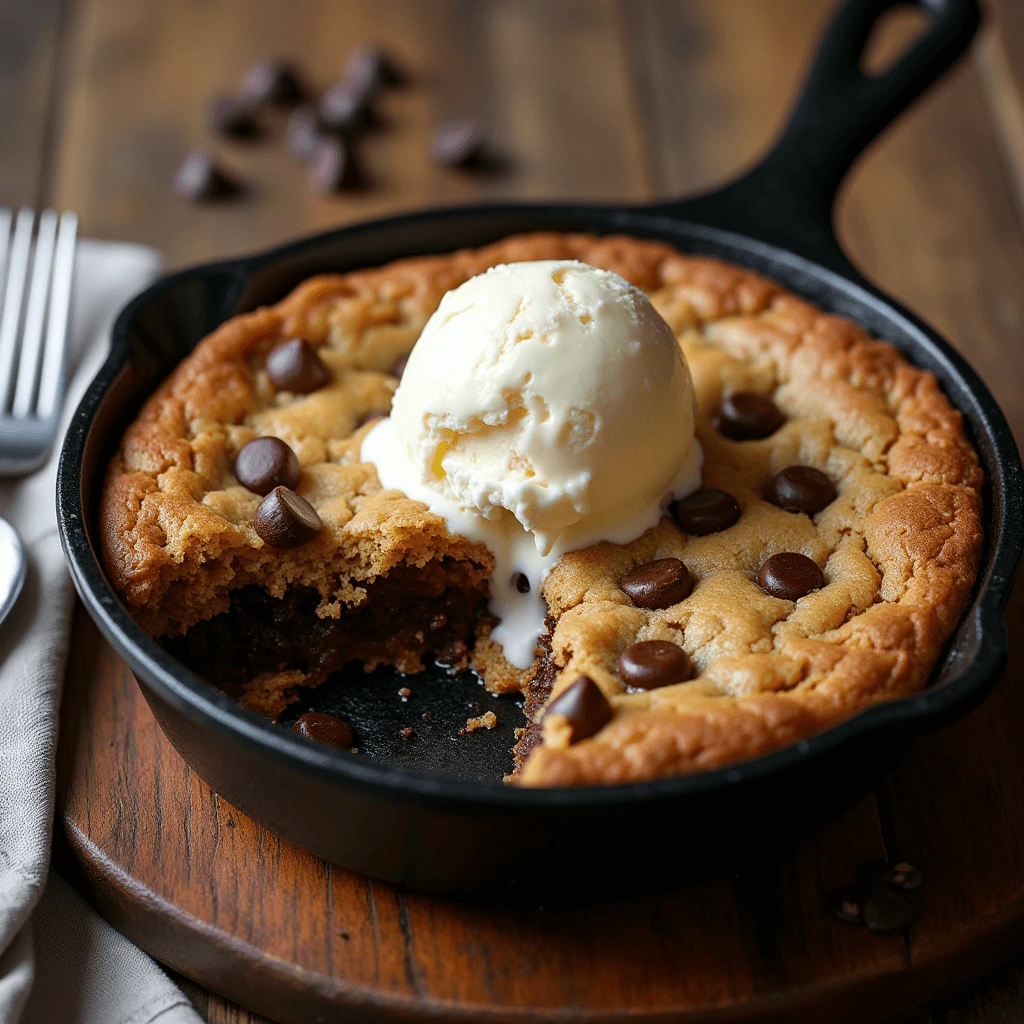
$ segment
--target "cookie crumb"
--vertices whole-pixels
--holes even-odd
[[[426,710],[421,716],[423,720],[431,720],[433,717],[432,712]]]
[[[494,712],[489,711],[480,716],[467,719],[465,731],[460,731],[460,736],[466,732],[473,732],[479,729],[493,729],[497,724],[497,718]]]
[[[410,739],[414,734],[413,728],[406,726],[400,730],[401,735],[406,739]]]
[[[412,690],[408,687],[402,686],[398,691],[398,695],[404,700],[408,700],[412,695]]]

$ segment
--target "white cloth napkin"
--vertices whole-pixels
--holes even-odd
[[[0,1023],[13,1024],[202,1024],[192,1005],[155,962],[98,917],[57,874],[48,872],[53,816],[58,709],[69,642],[74,594],[57,535],[54,498],[59,441],[45,467],[28,478],[0,483],[0,513],[20,531],[29,562],[25,587],[11,615],[0,627]],[[69,386],[63,414],[64,427],[106,353],[113,318],[126,301],[157,276],[160,254],[138,245],[81,240],[77,249],[68,362]]]

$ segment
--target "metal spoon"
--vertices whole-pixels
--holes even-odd
[[[21,538],[13,526],[0,517],[0,623],[5,619],[13,607],[23,586],[26,574],[26,558]]]

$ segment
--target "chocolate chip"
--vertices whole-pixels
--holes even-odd
[[[297,456],[290,446],[277,437],[265,436],[257,438],[245,445],[237,455],[235,463],[235,474],[240,483],[249,490],[264,496],[279,485],[293,489],[299,481],[301,469]]]
[[[351,135],[370,126],[373,121],[372,111],[369,103],[369,93],[353,83],[346,80],[338,83],[329,89],[320,100],[319,115],[323,125],[343,135]]]
[[[311,160],[323,136],[321,123],[315,107],[303,106],[293,110],[289,117],[286,130],[286,139],[289,152],[297,159],[304,162]]]
[[[693,673],[689,657],[680,646],[666,641],[650,640],[636,643],[628,647],[621,653],[618,664],[620,676],[627,685],[639,689],[648,690],[675,684],[689,679]]]
[[[259,126],[255,107],[246,101],[231,97],[219,97],[210,102],[207,112],[207,118],[210,129],[220,135],[240,139],[253,139],[259,135]]]
[[[698,536],[703,536],[721,531],[735,524],[741,515],[740,506],[733,496],[723,491],[709,488],[699,490],[680,500],[673,509],[674,518],[679,526],[687,533]]]
[[[824,586],[825,581],[821,570],[813,560],[803,554],[795,552],[784,552],[772,556],[765,561],[760,568],[757,579],[764,592],[774,597],[794,601]]]
[[[828,476],[813,467],[801,465],[794,465],[783,469],[771,479],[765,491],[766,500],[789,512],[802,512],[813,515],[826,507],[837,497],[837,490]]]
[[[238,194],[241,190],[240,184],[220,168],[209,154],[201,150],[193,150],[186,158],[177,170],[174,180],[174,190],[181,198],[196,202],[227,198]]]
[[[391,375],[401,380],[403,375],[409,358],[408,353],[398,358],[389,371]]]
[[[375,411],[371,411],[364,414],[359,420],[357,424],[357,429],[369,423],[378,421],[378,420],[389,417],[389,412]]]
[[[311,711],[299,717],[292,725],[293,731],[308,739],[334,746],[345,748],[352,748],[354,736],[351,726],[341,718],[331,714]]]
[[[483,131],[479,123],[471,119],[461,119],[444,124],[436,130],[432,140],[432,153],[438,163],[446,167],[470,169],[485,157],[485,140]]]
[[[524,594],[529,593],[531,589],[530,583],[526,575],[520,572],[518,572],[513,574],[513,582],[516,589],[519,593]]]
[[[613,718],[613,711],[611,706],[601,690],[588,676],[581,675],[550,704],[545,714],[557,714],[565,717],[571,731],[571,744],[591,737]]]
[[[287,106],[301,102],[305,95],[305,91],[294,68],[287,63],[275,60],[267,60],[253,66],[243,76],[239,90],[240,97],[251,104],[260,106],[269,105],[278,105]]]
[[[316,537],[322,529],[322,522],[316,510],[302,497],[284,486],[277,486],[263,500],[257,508],[254,519],[254,528],[262,540],[274,548],[289,549],[299,547]]]
[[[362,187],[363,179],[351,148],[339,138],[325,137],[318,141],[310,159],[309,181],[312,188],[321,194],[329,194],[342,190],[354,190]]]
[[[330,373],[313,347],[304,339],[296,338],[276,345],[269,353],[265,362],[265,368],[276,389],[290,391],[297,394],[307,394],[325,385],[331,378]]]
[[[716,424],[721,433],[734,440],[762,439],[772,434],[785,422],[784,414],[769,397],[755,392],[737,392],[723,399],[719,411]]]
[[[831,913],[839,920],[845,923],[857,925],[861,924],[861,898],[859,890],[853,886],[844,886],[830,892],[826,898],[826,903]]]
[[[858,871],[858,881],[864,885],[874,887],[883,886],[894,890],[908,892],[917,890],[923,883],[923,876],[917,868],[905,862],[891,864],[881,861],[870,861],[863,864]]]
[[[404,76],[393,60],[380,50],[371,46],[365,46],[353,52],[345,67],[345,80],[368,93],[383,88],[402,84]]]
[[[648,609],[664,609],[685,600],[692,592],[693,582],[686,565],[679,558],[669,557],[648,562],[636,567],[625,574],[620,581],[621,588],[632,600],[636,606]]]
[[[866,892],[861,901],[861,918],[864,925],[875,934],[890,935],[905,931],[915,922],[917,915],[916,909],[910,901],[900,894],[883,889]]]

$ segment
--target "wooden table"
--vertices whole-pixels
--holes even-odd
[[[87,236],[143,241],[165,252],[168,268],[265,247],[311,231],[418,206],[511,196],[641,200],[701,190],[751,163],[777,132],[831,5],[830,0],[213,0],[8,0],[0,5],[0,204],[51,204],[77,210]],[[1016,0],[992,0],[988,27],[970,57],[877,144],[855,168],[840,200],[838,230],[855,263],[964,349],[1005,410],[1021,444],[1024,438],[1024,5]],[[279,140],[248,146],[211,140],[203,126],[204,105],[213,93],[230,91],[253,60],[276,53],[298,58],[317,87],[336,79],[351,48],[370,39],[385,44],[411,73],[412,84],[383,101],[388,129],[367,140],[363,155],[375,187],[351,198],[315,196]],[[431,127],[462,114],[481,116],[514,166],[507,176],[474,179],[437,170],[426,156]],[[174,196],[169,184],[179,160],[194,145],[210,146],[250,184],[250,199],[217,207],[190,207]],[[965,996],[920,1010],[919,1022],[1010,1022],[1024,1018],[1024,959]],[[253,1021],[254,1017],[193,986],[188,989],[210,1022]],[[896,16],[880,36],[878,60],[912,29],[913,18]],[[1023,635],[1020,587],[1009,612],[1013,637]],[[928,757],[927,740],[910,757]]]

